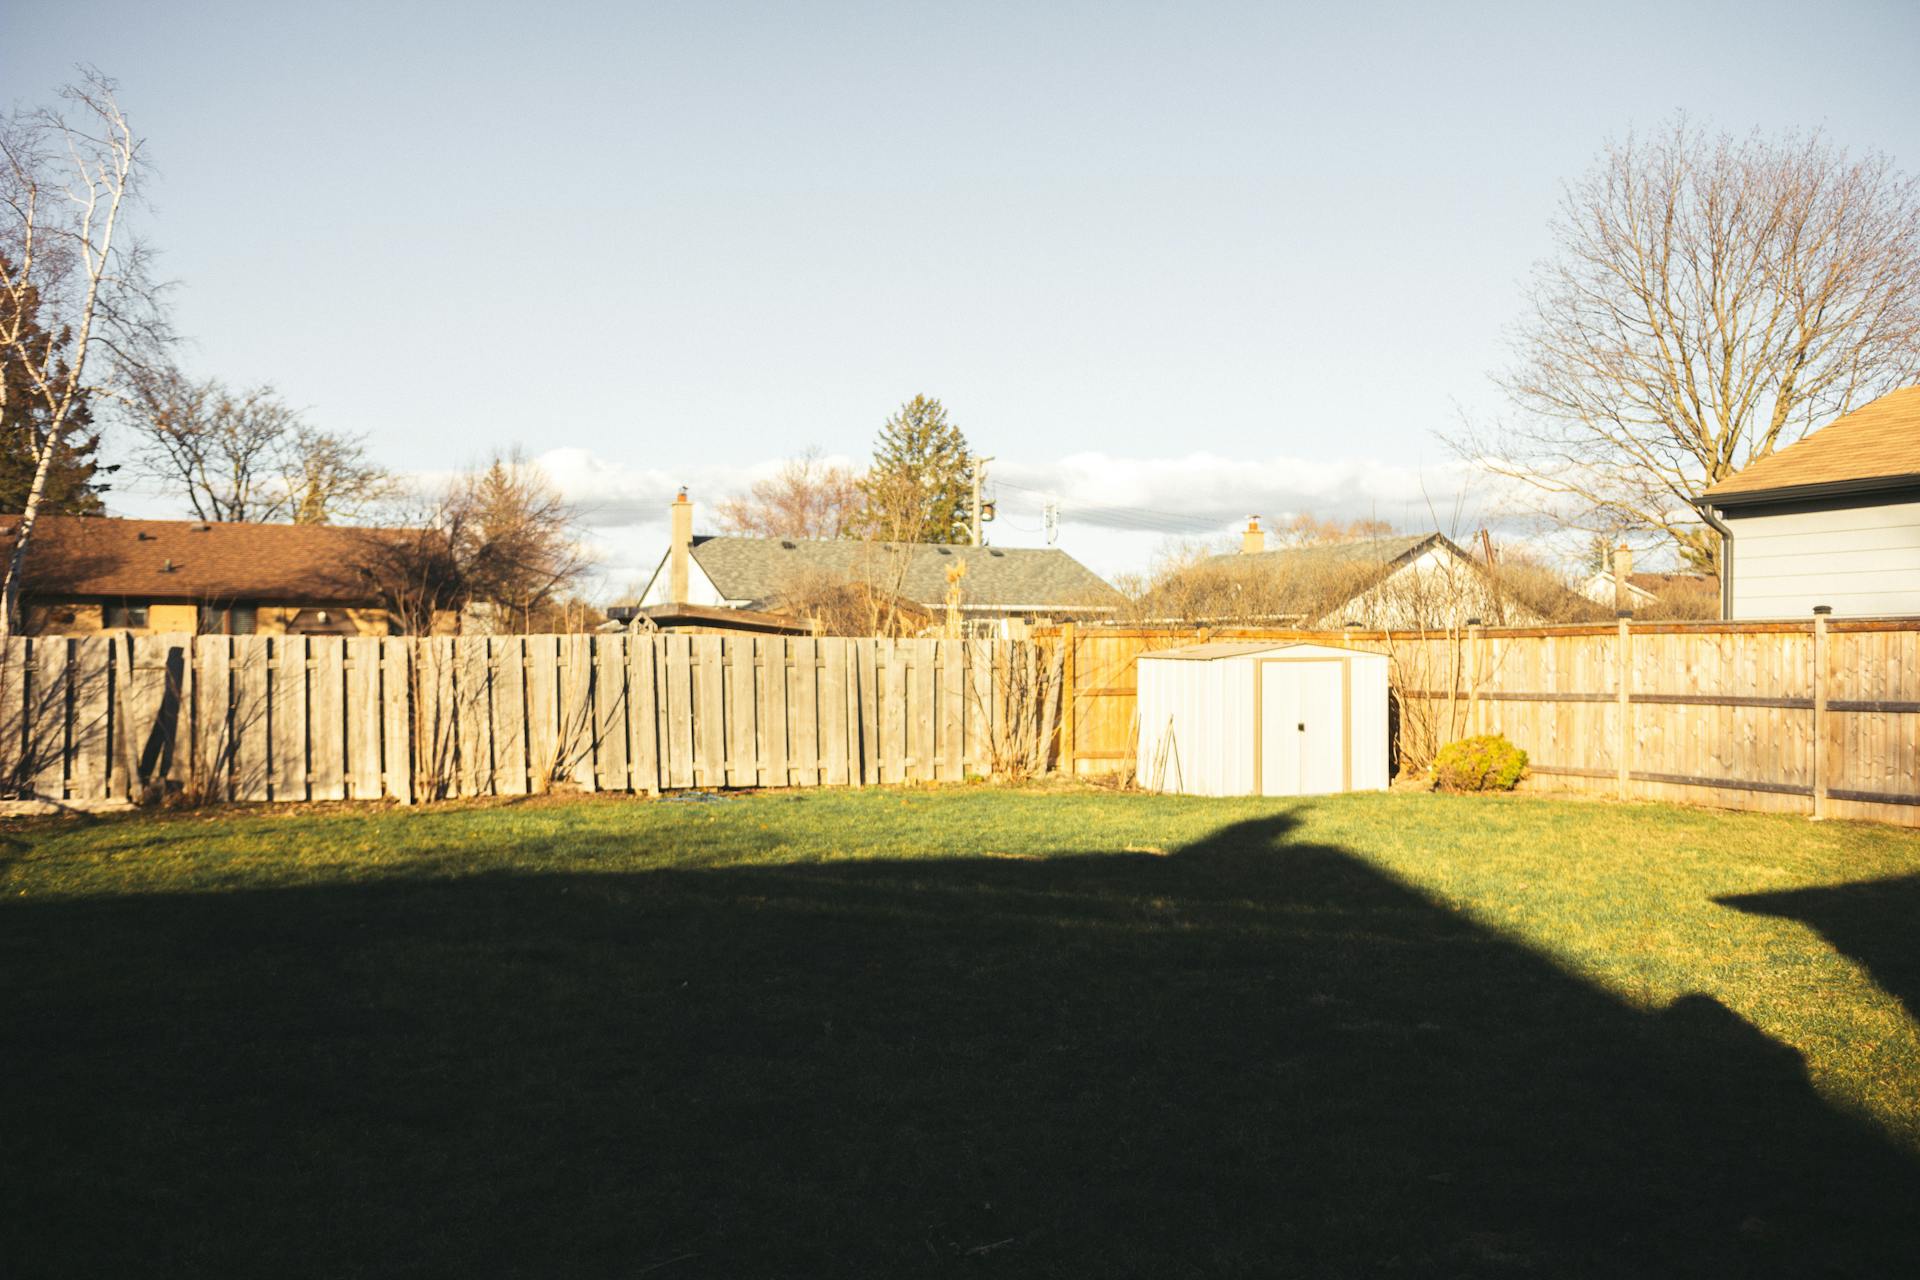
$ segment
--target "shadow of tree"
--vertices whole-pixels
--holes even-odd
[[[1725,897],[1716,901],[1748,913],[1796,919],[1817,930],[1832,945],[1867,970],[1883,989],[1903,1002],[1910,1015],[1920,1020],[1920,875],[1805,889]]]
[[[398,879],[277,890],[0,904],[0,1040],[11,1096],[3,1180],[12,1273],[555,1274],[721,1276],[1460,1274],[1628,1275],[1899,1274],[1920,1244],[1920,1171],[1906,1154],[1816,1099],[1795,1055],[1704,996],[1644,1015],[1330,847],[1293,842],[1284,816],[1236,825],[1169,856],[1098,851],[1040,861],[992,858],[634,871],[635,849],[587,845],[619,872]]]

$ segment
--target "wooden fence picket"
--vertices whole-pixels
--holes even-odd
[[[692,714],[696,750],[694,787],[716,788],[726,785],[727,730],[723,639],[717,636],[695,636],[692,641],[695,661],[694,680],[695,702]]]
[[[595,636],[592,642],[594,660],[594,740],[597,786],[602,790],[624,791],[630,787],[628,760],[629,735],[626,679],[625,636]]]
[[[659,694],[657,670],[658,646],[650,637],[636,636],[625,639],[627,668],[626,675],[628,707],[628,755],[632,791],[656,793],[661,789],[661,745],[659,739]]]
[[[32,706],[29,753],[33,764],[32,794],[36,798],[58,802],[65,801],[66,735],[68,720],[68,661],[71,642],[65,637],[34,638],[30,688]]]
[[[821,782],[820,709],[825,686],[819,663],[819,642],[813,637],[791,639],[785,646],[791,657],[791,680],[788,702],[788,740],[790,779],[794,786],[816,787]]]
[[[333,636],[316,636],[308,639],[308,788],[310,797],[315,801],[345,799],[347,794],[347,750],[349,743],[349,721],[346,709],[346,651],[344,638]]]
[[[69,794],[74,798],[100,802],[110,797],[111,639],[99,635],[78,639],[74,645],[72,673],[71,777]]]
[[[354,799],[377,799],[384,793],[382,776],[384,717],[381,689],[382,672],[381,639],[374,637],[352,637],[345,640],[342,649],[346,727],[344,736],[346,760],[343,783],[348,796]]]
[[[693,711],[695,706],[695,672],[692,637],[671,634],[660,639],[655,646],[664,657],[662,672],[664,695],[661,700],[664,715],[662,747],[664,786],[683,790],[696,785]]]

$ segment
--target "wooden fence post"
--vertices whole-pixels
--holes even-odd
[[[1479,617],[1467,618],[1467,641],[1464,659],[1466,664],[1467,704],[1466,713],[1458,731],[1461,737],[1479,736],[1482,726],[1482,719],[1479,695],[1482,676],[1482,622]],[[1455,732],[1449,707],[1448,736]],[[1445,742],[1435,742],[1435,751]]]
[[[1828,628],[1831,605],[1814,606],[1812,670],[1813,698],[1812,727],[1812,816],[1815,821],[1826,817],[1829,775],[1827,705],[1829,679]]]
[[[1618,723],[1617,732],[1617,787],[1621,800],[1629,799],[1631,745],[1633,741],[1631,703],[1631,643],[1630,614],[1622,610],[1618,619],[1616,698]]]
[[[1061,687],[1061,710],[1060,759],[1062,771],[1070,779],[1076,777],[1075,745],[1076,726],[1075,701],[1076,684],[1075,623],[1069,622],[1062,626],[1063,661]]]

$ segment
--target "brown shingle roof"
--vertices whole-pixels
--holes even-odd
[[[330,526],[144,520],[98,517],[42,517],[37,521],[27,555],[24,588],[28,595],[305,603],[372,604],[376,596],[357,567],[364,562],[366,542],[390,531]],[[20,517],[0,518],[0,555],[11,551]]]
[[[1831,486],[1860,486],[1862,482],[1920,480],[1920,385],[1888,393],[1708,488],[1701,497],[1717,503],[1756,500],[1763,496],[1786,496],[1785,491],[1812,491]]]

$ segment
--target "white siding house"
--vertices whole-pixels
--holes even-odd
[[[1722,518],[1735,532],[1737,570],[1732,579],[1731,617],[1740,619],[1804,616],[1816,605],[1830,605],[1836,616],[1875,616],[1920,614],[1920,498],[1909,501],[1818,505],[1769,513],[1764,507],[1747,515],[1731,509]]]
[[[1837,617],[1920,615],[1920,386],[1891,392],[1709,488],[1696,504],[1723,538],[1723,611],[1736,620],[1805,617],[1817,606],[1829,606]]]

